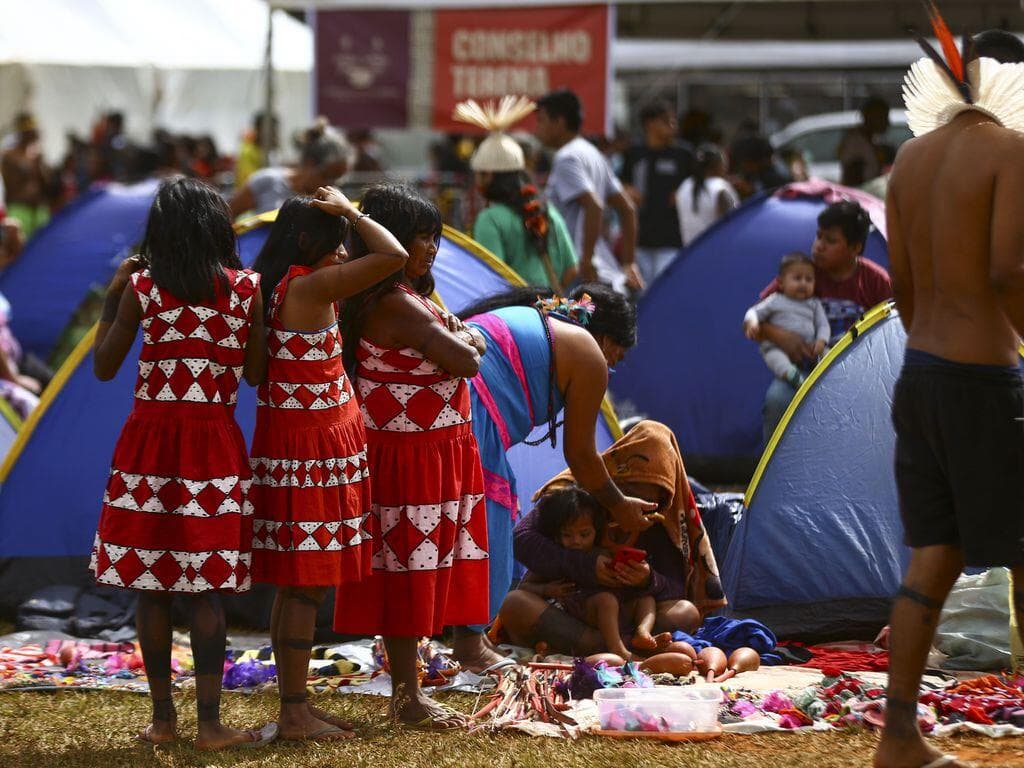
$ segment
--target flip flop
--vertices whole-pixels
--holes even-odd
[[[177,743],[177,736],[167,740],[155,741],[151,735],[153,726],[150,722],[145,729],[134,737],[136,742],[156,748],[164,748],[172,746]]]
[[[290,743],[305,742],[314,742],[343,741],[355,737],[354,732],[330,724],[325,727],[312,732],[302,738],[294,739],[292,738],[280,737],[281,741]],[[332,736],[336,734],[345,734],[345,736],[338,738],[323,738]]]
[[[355,732],[357,728],[355,724],[336,716],[329,712],[318,707],[310,706],[310,710],[314,717],[324,722],[335,726],[345,731]]]
[[[438,712],[427,715],[419,721],[409,721],[397,720],[401,725],[412,730],[431,731],[455,731],[468,727],[468,717],[451,709],[449,712]],[[460,723],[452,715],[466,718],[467,723]]]
[[[257,737],[248,741],[240,742],[217,747],[196,747],[196,751],[203,752],[216,752],[233,749],[252,749],[265,747],[278,737],[279,730],[277,722],[271,722],[259,729],[248,729],[244,732]]]
[[[469,716],[435,700],[432,704],[432,711],[428,710],[428,714],[418,721],[407,721],[395,717],[396,722],[405,727],[415,730],[438,731],[453,731],[467,727],[470,723]],[[459,720],[465,721],[460,723]]]

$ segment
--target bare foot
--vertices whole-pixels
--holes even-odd
[[[455,638],[453,642],[453,652],[452,657],[461,664],[463,668],[478,674],[488,667],[500,662],[506,658],[495,650],[482,633]]]
[[[352,729],[345,729],[314,714],[311,707],[306,704],[286,704],[281,707],[278,723],[279,727],[279,738],[288,741],[303,741],[307,740],[330,741],[352,738],[356,735]]]
[[[631,643],[634,648],[641,651],[648,651],[656,649],[658,645],[655,638],[648,632],[637,631],[633,636]]]
[[[873,763],[874,768],[921,768],[943,757],[943,752],[930,745],[919,734],[915,737],[899,738],[884,732],[876,750]],[[969,764],[963,763],[957,760],[941,763],[942,768],[970,768]]]
[[[405,699],[402,705],[398,706],[394,697],[390,702],[389,713],[393,719],[403,724],[438,730],[451,730],[466,727],[471,720],[468,716],[438,703],[418,691],[415,696],[410,699]]]
[[[137,741],[155,746],[172,743],[177,740],[176,725],[176,721],[154,721],[146,726],[136,737]]]
[[[219,722],[213,723],[203,723],[199,724],[198,734],[195,743],[195,749],[213,751],[257,744],[261,739],[261,731],[254,729],[241,730],[228,727]]]
[[[319,720],[337,727],[343,730],[355,732],[356,728],[355,724],[334,715],[328,711],[311,705],[307,705],[308,710],[313,717]]]
[[[672,633],[668,632],[663,632],[654,636],[654,640],[658,649],[665,648],[673,642]]]

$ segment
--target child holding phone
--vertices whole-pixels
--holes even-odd
[[[628,659],[632,654],[622,639],[622,631],[633,632],[631,646],[639,652],[652,651],[671,643],[671,633],[652,634],[656,615],[655,598],[641,587],[612,590],[600,587],[583,588],[564,580],[544,582],[534,574],[527,573],[518,588],[558,602],[566,612],[599,630],[608,651]],[[607,525],[607,512],[589,493],[574,485],[547,492],[537,501],[538,527],[545,536],[568,551],[610,555],[616,563],[641,562],[647,557],[645,551],[628,547],[619,547],[613,554],[597,545],[602,541]]]

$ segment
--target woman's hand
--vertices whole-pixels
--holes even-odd
[[[652,521],[647,517],[647,513],[653,512],[658,509],[658,504],[634,497],[626,496],[611,510],[615,523],[626,532],[644,531],[652,525]]]
[[[125,259],[118,267],[108,286],[107,294],[119,297],[130,279],[133,273],[145,267],[145,263],[143,259],[140,255],[136,254]]]
[[[447,328],[450,332],[455,333],[468,330],[468,326],[456,315],[452,313],[444,313],[444,321]]]
[[[315,194],[315,198],[311,204],[315,207],[331,215],[343,216],[351,220],[358,216],[359,212],[351,202],[341,191],[334,187],[319,187]]]

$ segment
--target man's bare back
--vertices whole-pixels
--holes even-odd
[[[900,150],[890,178],[887,205],[890,268],[896,301],[909,334],[908,346],[955,362],[1009,366],[1018,365],[1019,334],[1024,326],[1024,307],[1012,299],[1019,292],[1024,246],[1024,135],[1008,130],[978,111],[970,110],[959,115],[945,126],[906,143]]]

